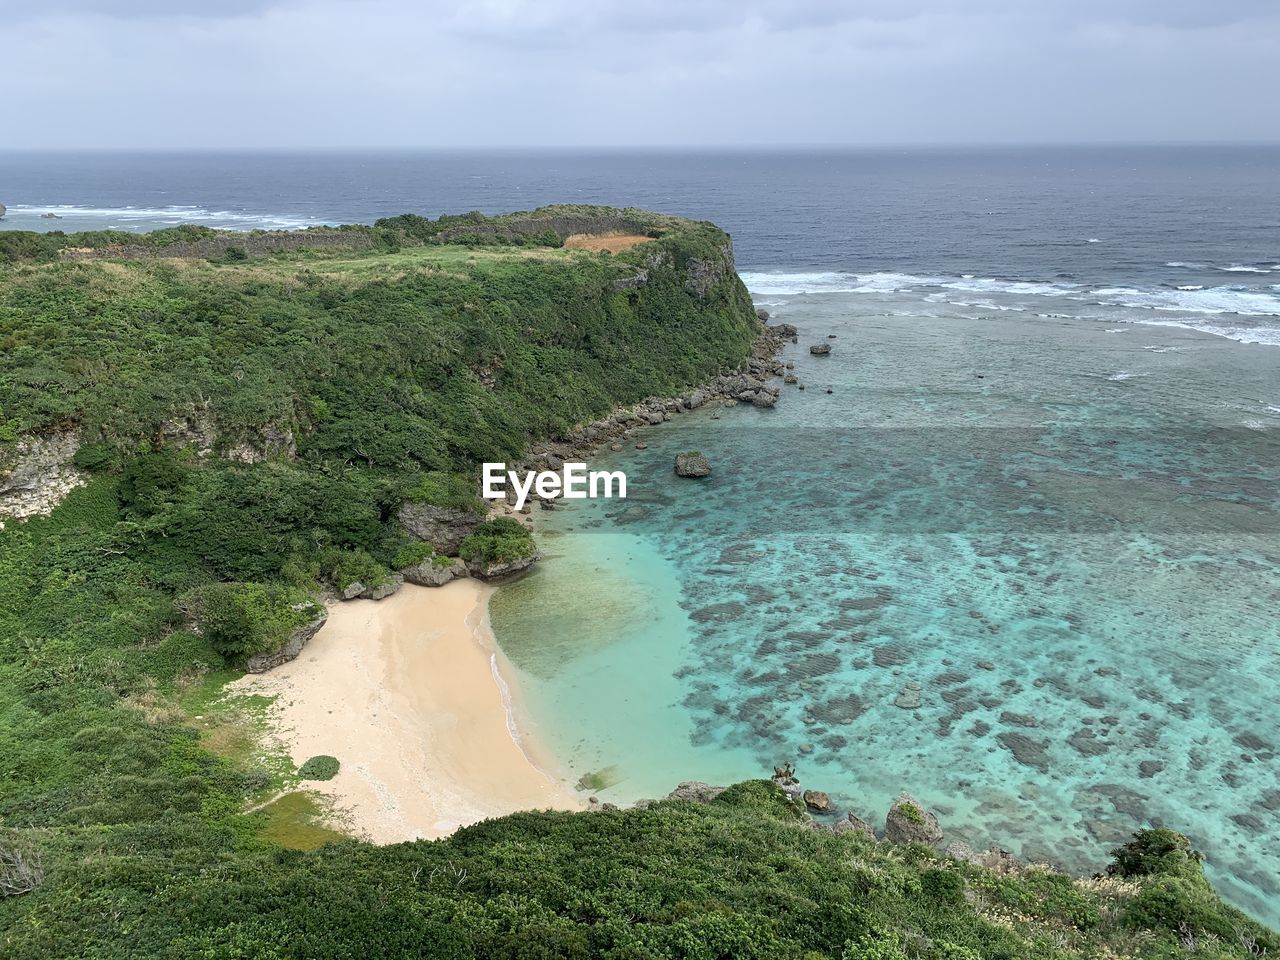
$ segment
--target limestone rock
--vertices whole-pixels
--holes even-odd
[[[409,503],[402,504],[397,515],[400,523],[410,535],[432,545],[438,554],[455,556],[463,540],[473,532],[486,519],[483,515],[462,509],[439,507],[424,503]]]
[[[834,824],[833,829],[837,834],[846,833],[860,833],[871,839],[875,839],[874,831],[870,824],[850,812],[845,817]]]
[[[806,806],[811,810],[818,812],[830,812],[832,805],[830,798],[825,792],[811,790],[807,790],[802,793],[802,798]]]
[[[366,592],[367,588],[361,581],[354,581],[341,590],[341,595],[343,600],[348,601],[356,599]]]
[[[914,680],[905,685],[894,700],[895,706],[903,709],[914,710],[920,707],[922,699],[921,685]]]
[[[79,447],[79,434],[73,430],[44,437],[22,437],[9,456],[0,447],[0,520],[47,514],[73,489],[86,482],[86,477],[71,462]]]
[[[714,786],[701,781],[683,781],[666,798],[670,800],[685,800],[702,803],[707,803],[713,800],[726,790],[725,786]]]
[[[396,593],[404,584],[405,578],[400,574],[396,573],[391,575],[387,581],[375,587],[369,587],[361,596],[366,599],[381,600]]]
[[[466,564],[467,571],[474,577],[484,580],[495,580],[510,576],[529,568],[540,556],[536,552],[530,556],[508,561],[497,561],[490,563],[486,563],[479,561],[471,561]]]
[[[316,619],[294,630],[284,645],[277,651],[261,653],[250,658],[246,664],[247,672],[260,673],[296,658],[308,642],[323,627],[328,617],[328,611],[320,607]]]
[[[885,831],[886,838],[897,843],[910,843],[914,842],[935,845],[942,841],[943,833],[935,816],[924,808],[921,804],[904,790],[894,802],[886,816]]]
[[[810,346],[809,350],[812,355],[824,356],[831,354],[831,344],[815,344]]]
[[[438,563],[436,558],[428,558],[421,563],[405,569],[401,573],[406,581],[419,586],[438,587],[456,578],[465,577],[467,573],[467,565],[460,559],[454,558],[447,564]]]
[[[696,452],[687,452],[678,455],[675,459],[675,471],[678,476],[685,477],[704,477],[709,476],[712,470],[710,462],[703,454]]]

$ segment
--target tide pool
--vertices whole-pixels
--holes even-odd
[[[1144,824],[1168,824],[1192,836],[1223,894],[1268,923],[1280,922],[1280,726],[1276,710],[1280,662],[1280,350],[1176,327],[1127,324],[1092,306],[1010,293],[992,309],[893,289],[770,296],[770,310],[802,331],[786,355],[806,390],[786,387],[777,409],[700,410],[642,434],[649,449],[602,454],[592,467],[627,471],[629,500],[587,502],[537,514],[544,559],[532,576],[498,592],[491,611],[497,638],[519,673],[529,723],[575,775],[597,774],[600,798],[622,802],[664,794],[683,778],[725,782],[768,774],[774,764],[793,759],[803,782],[878,824],[899,789],[909,789],[937,811],[949,835],[1085,873],[1102,868],[1111,849]],[[705,482],[674,477],[674,454],[692,448],[708,454],[715,471]],[[811,357],[807,346],[832,343],[831,357]]]

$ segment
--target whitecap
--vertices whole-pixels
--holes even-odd
[[[329,222],[314,218],[210,209],[193,205],[174,205],[162,207],[101,207],[68,204],[46,205],[17,204],[9,208],[10,214],[22,214],[42,218],[47,214],[68,222],[67,226],[77,230],[75,220],[109,221],[114,225],[176,226],[186,224],[195,224],[229,230],[242,231],[257,229],[296,229],[324,225]]]
[[[1144,373],[1134,373],[1124,370],[1120,370],[1106,377],[1108,381],[1123,381],[1148,376]]]
[[[1156,326],[1189,330],[1235,340],[1242,343],[1280,346],[1280,327],[1259,326],[1255,327],[1227,326],[1184,319],[1171,319],[1135,318],[1129,322],[1141,325]]]
[[[858,286],[858,277],[852,274],[841,272],[753,272],[747,271],[739,274],[749,291],[758,294],[782,296],[816,293],[854,292]]]

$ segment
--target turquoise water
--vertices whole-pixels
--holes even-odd
[[[795,759],[804,784],[824,789],[875,822],[904,787],[937,809],[949,834],[1083,872],[1100,869],[1112,848],[1140,825],[1163,823],[1185,830],[1207,855],[1210,873],[1226,896],[1265,920],[1280,922],[1280,697],[1280,350],[1174,326],[1122,323],[1091,309],[1007,290],[979,305],[902,289],[793,295],[757,279],[776,318],[802,329],[787,355],[806,390],[787,387],[777,409],[702,410],[645,433],[648,449],[606,453],[596,463],[628,471],[631,497],[538,513],[546,563],[494,599],[493,620],[500,643],[520,672],[531,721],[575,775],[604,770],[613,785],[599,795],[622,801],[663,794],[682,778],[728,781],[762,774],[782,760]],[[707,481],[679,480],[671,470],[673,455],[701,449],[716,467]],[[919,707],[894,705],[907,683],[919,683]],[[828,359],[808,355],[814,341],[834,344]]]

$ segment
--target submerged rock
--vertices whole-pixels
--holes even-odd
[[[712,469],[708,458],[700,452],[687,452],[676,455],[674,468],[677,475],[683,477],[699,478],[709,476]]]
[[[943,840],[943,832],[936,817],[906,791],[902,791],[891,807],[886,817],[885,830],[886,839],[899,843],[922,843],[935,846]]]
[[[1000,733],[997,738],[1000,743],[1011,752],[1019,763],[1038,769],[1042,773],[1047,773],[1049,768],[1047,748],[1048,740],[1035,740],[1023,734],[1011,732]]]
[[[913,681],[906,684],[894,700],[895,706],[903,709],[914,710],[920,707],[922,700],[922,692],[921,685],[917,682]]]

